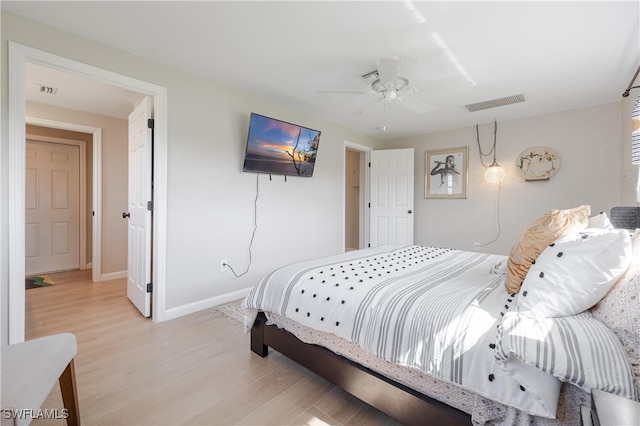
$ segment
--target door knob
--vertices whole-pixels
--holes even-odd
[[[412,210],[408,210],[408,214],[412,214]]]
[[[122,218],[125,219],[130,217],[130,213],[128,212],[123,212],[122,214]]]

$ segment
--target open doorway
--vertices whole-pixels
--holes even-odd
[[[345,233],[345,251],[355,250],[360,248],[360,225],[361,203],[360,199],[361,193],[361,169],[363,153],[350,149],[346,149],[345,158]]]
[[[81,191],[86,194],[85,200],[87,207],[84,218],[87,220],[83,223],[83,217],[80,218],[80,226],[86,228],[87,244],[92,244],[83,249],[81,240],[80,268],[90,262],[91,272],[91,281],[95,282],[118,277],[110,277],[102,274],[102,227],[102,195],[102,128],[73,123],[65,122],[30,116],[26,116],[25,121],[28,137],[31,133],[35,133],[41,138],[47,138],[44,134],[58,136],[52,140],[54,141],[66,138],[79,139],[85,141],[85,165],[86,173],[85,188]]]
[[[154,283],[152,296],[154,304],[153,321],[162,321],[166,319],[165,298],[165,285],[166,275],[164,269],[156,265],[164,265],[166,256],[166,180],[167,129],[166,125],[167,109],[167,94],[165,88],[34,49],[9,41],[9,66],[12,71],[9,75],[9,155],[11,159],[8,172],[9,206],[8,228],[9,252],[8,273],[10,285],[9,292],[9,344],[24,341],[25,325],[25,299],[24,288],[25,266],[25,165],[26,135],[25,131],[26,115],[26,94],[25,71],[26,63],[35,63],[73,74],[94,79],[150,97],[155,111],[154,184],[154,226],[153,230],[154,254],[156,261],[152,272]],[[94,205],[93,212],[98,213],[101,208]]]
[[[344,196],[344,222],[345,226],[344,239],[344,245],[345,251],[360,249],[368,246],[368,195],[369,182],[368,165],[371,148],[349,142],[345,142],[344,161],[345,167]]]
[[[31,125],[27,123],[25,201],[25,245],[26,281],[27,289],[31,282],[38,283],[32,277],[41,277],[54,272],[91,269],[93,230],[92,215],[93,185],[92,158],[93,154],[91,134]],[[47,284],[54,284],[49,280]]]

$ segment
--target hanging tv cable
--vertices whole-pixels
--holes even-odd
[[[245,271],[239,274],[237,274],[233,268],[229,263],[225,263],[224,266],[227,266],[237,279],[238,278],[244,275],[249,271],[252,261],[252,247],[257,228],[257,203],[259,195],[259,174],[256,174],[256,193],[254,201],[254,216],[253,221],[254,225],[250,240],[248,251],[249,255],[249,259],[247,267]]]

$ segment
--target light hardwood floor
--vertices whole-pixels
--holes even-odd
[[[73,332],[78,338],[78,353],[75,360],[81,418],[84,425],[321,425],[399,425],[395,421],[331,385],[273,350],[264,360],[249,351],[249,338],[238,324],[225,317],[219,317],[206,310],[161,323],[142,318],[126,297],[126,283],[124,279],[92,283],[89,270],[49,275],[57,282],[54,286],[26,290],[26,339],[62,332]],[[62,408],[59,386],[54,386],[43,408]],[[66,424],[61,420],[35,420],[32,425]]]

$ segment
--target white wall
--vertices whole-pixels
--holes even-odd
[[[218,302],[227,294],[251,287],[269,270],[289,262],[343,251],[344,140],[372,147],[377,141],[355,132],[219,85],[74,36],[3,11],[2,16],[2,47],[8,40],[168,88],[168,180],[166,309],[177,315]],[[289,178],[286,183],[282,177],[259,176],[258,225],[252,252],[253,259],[249,273],[237,280],[229,273],[219,273],[219,259],[225,258],[240,273],[248,266],[248,250],[253,224],[253,201],[255,197],[256,175],[241,172],[250,111],[282,119],[322,131],[314,178]],[[2,118],[0,178],[2,195],[0,216],[3,236],[8,234],[7,169],[8,136],[7,55],[5,47],[2,51]],[[3,237],[1,258],[3,342],[7,340],[8,254],[11,249]]]
[[[515,240],[531,221],[548,210],[569,208],[583,204],[590,204],[594,213],[601,211],[609,212],[610,208],[622,203],[622,133],[623,109],[621,102],[498,123],[497,140],[497,161],[505,168],[506,177],[502,185],[500,197],[500,218],[501,234],[497,241],[482,248],[484,252],[507,254]],[[497,216],[498,186],[486,183],[483,178],[484,168],[481,164],[474,127],[397,140],[386,144],[387,147],[412,147],[416,149],[415,242],[419,244],[439,245],[473,251],[474,242],[486,243],[497,237],[498,225]],[[467,199],[424,199],[425,150],[469,146],[469,182]],[[557,173],[548,181],[525,182],[515,165],[517,155],[527,148],[540,145],[552,147],[560,154],[561,164]],[[493,141],[493,123],[480,123],[480,140],[484,153],[489,150]]]

